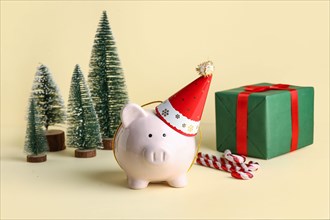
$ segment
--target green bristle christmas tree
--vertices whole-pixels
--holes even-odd
[[[91,93],[95,108],[99,121],[104,147],[104,149],[112,149],[111,142],[116,130],[120,123],[120,113],[122,108],[128,101],[128,95],[126,89],[125,81],[112,32],[110,28],[106,11],[103,12],[95,37],[90,63],[90,71],[88,77]]]
[[[79,65],[76,65],[72,76],[71,83],[69,98],[68,103],[68,115],[67,124],[68,122],[67,136],[68,140],[67,141],[69,147],[78,148],[75,152],[75,157],[92,157],[96,155],[95,149],[102,146],[101,142],[100,127],[97,118],[96,112],[95,112],[89,90],[85,81],[83,74],[80,69]]]
[[[37,69],[32,89],[33,96],[40,119],[46,131],[47,140],[49,145],[50,151],[56,151],[65,149],[64,136],[64,132],[60,130],[49,130],[49,126],[61,124],[65,123],[66,115],[65,110],[64,103],[57,86],[53,79],[52,75],[48,68],[45,65],[41,64]]]
[[[40,116],[41,121],[47,131],[49,126],[57,124],[63,124],[65,121],[65,109],[63,100],[60,94],[57,86],[53,79],[52,75],[49,70],[45,65],[41,64],[38,68],[35,77],[33,88],[33,94]]]
[[[25,143],[24,148],[26,153],[28,154],[27,159],[28,162],[41,162],[46,161],[47,157],[46,156],[46,152],[48,151],[48,147],[44,129],[43,128],[43,124],[39,117],[39,115],[37,111],[35,102],[33,98],[31,98],[30,101],[28,110],[27,125]]]

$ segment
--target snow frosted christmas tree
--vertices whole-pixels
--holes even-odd
[[[76,65],[72,76],[71,83],[69,98],[68,103],[68,117],[67,121],[68,125],[67,136],[68,140],[67,141],[69,147],[77,148],[75,152],[75,156],[85,158],[89,157],[93,157],[97,154],[95,149],[102,146],[101,141],[100,129],[95,111],[93,105],[89,90],[86,83],[82,72],[79,66],[80,65]]]
[[[46,153],[48,150],[48,146],[47,141],[45,136],[45,132],[43,128],[43,124],[40,119],[37,111],[35,102],[32,97],[30,99],[28,111],[26,135],[24,148],[26,153],[28,154],[27,157],[27,161],[30,162],[43,162],[47,160],[47,156]]]
[[[66,115],[65,110],[64,103],[57,86],[53,79],[52,75],[48,68],[45,65],[41,64],[37,69],[32,89],[33,98],[35,101],[36,106],[40,119],[40,120],[46,131],[46,135],[50,151],[57,151],[65,149],[64,136],[64,132],[61,130],[49,130],[49,126],[57,125],[65,123]]]
[[[104,149],[112,149],[112,140],[116,130],[120,123],[120,113],[123,106],[128,103],[128,95],[126,89],[125,81],[113,35],[109,23],[106,11],[103,11],[95,37],[90,63],[90,70],[88,78],[91,94],[100,125],[101,133],[103,140]]]
[[[33,95],[40,115],[40,119],[44,126],[47,131],[49,126],[57,124],[63,124],[65,121],[65,116],[64,103],[57,86],[53,79],[52,75],[49,70],[45,65],[41,64],[38,68],[35,77],[33,88]]]

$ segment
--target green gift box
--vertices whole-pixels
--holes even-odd
[[[291,143],[293,139],[293,134],[296,133],[296,150],[313,143],[314,99],[314,87],[308,87],[291,86],[287,89],[272,89],[273,84],[265,83],[261,83],[251,86],[258,88],[269,88],[262,91],[252,92],[248,94],[248,101],[246,104],[247,110],[246,115],[247,119],[246,134],[243,135],[246,140],[246,155],[257,158],[268,159],[293,151],[291,147]],[[242,93],[246,93],[246,87],[241,87],[215,93],[216,109],[216,140],[217,150],[222,152],[227,149],[230,149],[232,153],[241,153],[236,143],[242,143],[236,139],[243,134],[237,134],[241,128],[241,125],[237,126],[237,122],[242,119],[237,120],[237,116],[238,98]],[[296,116],[293,116],[292,97],[292,90],[296,91],[297,97],[296,107],[297,109]],[[296,125],[293,124],[293,120],[297,121]],[[291,130],[296,126],[296,131]]]

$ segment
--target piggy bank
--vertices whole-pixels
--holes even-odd
[[[146,110],[136,104],[130,103],[125,106],[121,113],[122,124],[119,128],[115,137],[114,148],[114,153],[117,161],[122,169],[126,172],[128,181],[128,186],[133,189],[139,189],[146,188],[150,182],[166,182],[173,187],[183,187],[187,185],[187,172],[193,162],[196,152],[196,148],[195,137],[182,135],[168,126],[157,116],[153,110]]]

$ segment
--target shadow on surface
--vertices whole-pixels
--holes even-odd
[[[4,161],[12,161],[21,162],[23,163],[27,161],[26,157],[28,156],[23,152],[19,155],[10,155],[5,157],[1,157],[1,160]]]
[[[106,170],[101,171],[87,172],[82,173],[83,176],[83,173],[86,177],[93,181],[103,184],[115,186],[122,188],[127,188],[127,182],[125,173],[121,170]]]
[[[48,155],[60,156],[67,157],[74,157],[74,149],[66,147],[64,150],[59,151],[47,152]]]
[[[127,178],[125,172],[121,170],[103,170],[105,171],[93,172],[85,172],[84,175],[90,180],[95,181],[101,184],[109,185],[125,189],[128,189],[133,190],[128,187],[127,180]],[[169,186],[167,182],[163,181],[159,182],[153,182],[149,184],[147,188],[155,189],[159,189],[164,188],[164,189],[169,188],[178,189],[180,188],[174,188]]]

